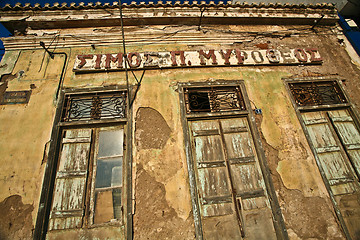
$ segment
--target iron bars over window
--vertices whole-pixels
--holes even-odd
[[[239,87],[212,87],[208,88],[185,88],[185,97],[186,109],[187,113],[196,112],[216,112],[240,110],[245,110],[246,109],[243,97],[241,91]]]
[[[336,81],[320,81],[316,82],[304,82],[290,83],[289,86],[292,93],[295,101],[298,106],[310,106],[327,105],[347,103],[346,99]]]
[[[113,92],[100,93],[84,94],[70,94],[66,96],[62,117],[62,121],[65,122],[85,120],[100,120],[118,118],[126,118],[126,91],[115,91]]]

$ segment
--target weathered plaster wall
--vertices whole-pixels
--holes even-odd
[[[267,43],[278,48],[284,45],[291,48],[297,45],[318,47],[324,59],[324,63],[320,66],[279,67],[274,71],[259,68],[255,71],[243,73],[243,78],[247,79],[246,84],[249,94],[249,98],[253,100],[257,107],[263,109],[263,115],[257,117],[257,124],[262,136],[262,142],[283,213],[285,222],[288,228],[289,238],[294,239],[341,239],[345,237],[339,230],[339,225],[334,217],[334,211],[321,178],[313,156],[290,101],[289,95],[281,78],[286,77],[338,76],[346,78],[345,87],[353,103],[358,106],[358,85],[359,71],[354,65],[350,64],[350,59],[347,55],[334,36],[318,36],[311,38],[289,39],[282,41],[267,38]]]
[[[135,147],[134,166],[136,167],[135,180],[135,201],[134,234],[135,239],[145,239],[149,238],[158,239],[193,239],[194,235],[193,218],[192,218],[186,162],[184,151],[179,110],[178,95],[169,85],[163,77],[157,77],[153,74],[150,74],[149,78],[145,78],[138,95],[134,109],[136,111],[135,126]]]
[[[273,180],[289,235],[290,239],[342,239],[343,237],[340,231],[333,212],[331,203],[329,199],[313,156],[295,113],[281,78],[288,74],[280,72],[255,73],[246,73],[248,81],[246,83],[249,93],[249,97],[253,100],[257,107],[263,109],[263,114],[256,116],[257,123],[262,139],[262,143],[264,148],[271,174]]]
[[[263,109],[263,115],[257,117],[258,128],[261,132],[262,140],[267,159],[280,203],[289,235],[291,239],[345,239],[335,216],[334,211],[316,164],[315,160],[296,115],[282,78],[288,77],[339,76],[350,80],[359,76],[358,69],[350,64],[350,60],[346,53],[337,41],[337,37],[327,36],[317,36],[310,37],[296,37],[292,39],[282,39],[262,38],[251,43],[244,44],[237,47],[253,48],[267,46],[281,49],[301,47],[318,47],[324,59],[324,64],[317,66],[275,67],[219,68],[172,70],[153,71],[152,74],[147,73],[140,91],[136,103],[143,107],[139,102],[143,101],[147,103],[162,86],[153,83],[153,74],[158,81],[175,86],[175,82],[198,81],[215,81],[219,79],[232,80],[244,79],[251,100],[259,107]],[[356,95],[350,91],[350,97],[355,105],[359,102]],[[153,90],[148,91],[143,85],[150,81]],[[157,109],[163,107],[161,99],[157,98],[156,105]],[[220,45],[205,45],[206,49],[212,48],[219,49]],[[200,47],[177,46],[183,50],[194,48],[202,49]],[[166,101],[166,105],[172,105],[169,96]],[[151,160],[147,159],[149,155],[144,158],[151,164]],[[170,108],[178,108],[178,105],[174,105]],[[356,86],[357,82],[350,82]],[[358,91],[354,87],[351,91]],[[139,169],[143,170],[142,164]]]
[[[38,70],[40,65],[32,60],[39,58],[43,53],[31,51],[22,51],[22,53],[9,51],[1,62],[9,66],[2,80],[7,82],[7,91],[24,90],[31,90],[32,91],[29,103],[16,105],[0,105],[0,112],[0,155],[1,162],[0,177],[0,210],[1,214],[0,219],[0,238],[5,239],[32,239],[32,233],[36,219],[43,178],[45,164],[43,157],[45,144],[49,141],[51,131],[54,112],[54,98],[58,79],[55,77],[59,74],[58,67],[44,67],[40,73],[34,69]],[[61,65],[61,59],[54,59],[54,66]],[[30,88],[30,84],[35,84],[31,87]]]
[[[329,75],[345,78],[344,86],[355,106],[359,107],[360,101],[359,70],[350,63],[350,59],[331,31],[326,35],[314,34],[300,37],[274,38],[262,36],[248,39],[242,43],[226,44],[222,45],[204,41],[202,45],[188,45],[184,42],[168,44],[137,45],[129,47],[126,51],[157,51],[237,48],[252,49],[270,47],[281,49],[301,47],[318,47],[324,59],[323,65],[312,66],[230,67],[147,70],[133,106],[134,123],[133,158],[134,222],[134,239],[191,239],[195,237],[183,136],[177,82],[212,82],[218,80],[244,80],[249,98],[264,113],[256,118],[271,175],[280,204],[290,239],[344,239],[334,213],[333,208],[317,167],[315,160],[296,115],[282,77],[301,77]],[[64,58],[60,55],[51,60],[43,50],[28,50],[14,53],[6,68],[12,67],[8,76],[8,90],[30,90],[30,84],[35,84],[29,103],[25,105],[0,106],[0,153],[2,167],[0,173],[0,212],[5,212],[12,208],[18,209],[13,213],[0,216],[0,228],[6,228],[9,224],[9,229],[2,231],[9,236],[23,236],[31,232],[35,222],[44,168],[43,155],[44,145],[50,138],[55,107],[54,98]],[[107,47],[65,49],[69,56],[69,62],[66,69],[64,88],[85,88],[116,85],[126,85],[124,72],[114,72],[75,74],[71,71],[77,54],[95,53],[112,53],[121,52],[121,45]],[[122,229],[102,228],[87,231],[77,230],[50,234],[49,238],[71,238],[79,237],[85,239],[95,238],[116,237],[123,234]],[[252,32],[268,31],[269,27],[249,26]],[[24,220],[24,227],[11,227],[20,219]],[[226,27],[233,31],[244,31],[245,27]],[[130,83],[134,84],[134,78],[130,75]],[[141,76],[141,71],[134,71],[137,76]]]
[[[32,213],[35,207],[31,204],[23,204],[21,196],[17,195],[12,195],[3,200],[0,204],[1,214],[2,216],[0,220],[0,239],[6,240],[17,239],[31,239],[33,227]]]
[[[74,239],[85,240],[92,239],[90,240],[115,239],[126,239],[122,236],[124,236],[124,231],[123,227],[104,226],[100,226],[95,228],[89,229],[75,229],[63,231],[53,231],[48,233],[46,237],[46,239],[51,240],[63,240]]]

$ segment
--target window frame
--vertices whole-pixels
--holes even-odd
[[[329,182],[326,176],[325,171],[318,156],[317,152],[313,143],[302,116],[301,113],[310,112],[316,112],[336,110],[348,110],[357,128],[360,129],[359,115],[356,111],[347,94],[343,87],[342,82],[346,80],[344,79],[326,76],[324,77],[315,77],[293,78],[283,78],[283,82],[288,93],[289,97],[306,138],[314,157],[324,184],[328,192],[334,208],[337,217],[347,239],[351,239],[350,233],[347,227],[337,202],[333,193]],[[292,83],[319,82],[328,82],[332,81],[336,82],[346,101],[346,103],[333,104],[313,106],[299,106],[296,102],[290,87],[289,85]],[[330,130],[333,132],[333,129]]]
[[[95,185],[96,183],[96,176],[98,164],[97,161],[99,148],[98,147],[100,142],[99,137],[101,131],[105,128],[123,129],[123,154],[122,159],[123,157],[122,165],[125,165],[125,158],[127,150],[125,146],[127,146],[126,138],[125,134],[127,125],[117,124],[113,125],[104,127],[100,127],[93,129],[94,141],[93,153],[90,157],[92,161],[88,171],[92,171],[91,180],[91,186],[88,186],[88,190],[90,193],[88,197],[88,202],[90,206],[88,207],[89,213],[88,211],[88,216],[84,215],[87,219],[84,221],[90,221],[87,228],[93,228],[101,226],[113,225],[117,225],[119,226],[123,224],[124,220],[123,219],[124,213],[122,210],[122,218],[118,220],[119,219],[109,222],[99,223],[95,223],[95,218],[96,202],[96,192],[101,192],[105,189],[98,190]],[[122,184],[121,191],[121,205],[123,205],[124,200],[123,188],[124,190],[124,184]],[[122,178],[124,178],[124,168],[122,171]],[[109,187],[112,189],[118,188],[120,187]]]
[[[255,119],[245,87],[244,81],[242,80],[229,81],[223,80],[218,80],[213,82],[186,82],[178,83],[178,87],[181,118],[183,130],[185,151],[189,178],[190,190],[196,237],[196,239],[203,239],[203,234],[196,179],[193,156],[191,148],[191,140],[189,128],[189,121],[230,118],[245,117],[249,125],[250,132],[258,159],[264,180],[265,186],[269,196],[269,200],[274,219],[273,224],[278,239],[288,239],[287,233],[280,207],[271,178],[269,170],[265,158],[265,153],[262,147],[260,135],[256,127]],[[185,98],[185,90],[191,88],[197,89],[200,88],[208,88],[210,87],[239,87],[245,106],[245,110],[236,110],[212,112],[194,112],[188,113]]]
[[[59,156],[61,149],[62,133],[64,129],[78,129],[82,128],[97,129],[104,127],[118,126],[122,125],[124,130],[124,143],[126,143],[126,149],[123,154],[123,180],[122,205],[123,209],[122,214],[122,221],[117,221],[98,224],[88,224],[86,228],[90,229],[101,226],[123,226],[126,239],[132,239],[132,162],[132,112],[129,106],[129,94],[126,86],[119,86],[104,87],[75,89],[66,89],[62,90],[57,104],[50,141],[45,145],[43,162],[46,161],[46,165],[39,205],[34,234],[34,239],[45,239],[48,229],[49,220],[52,204],[55,180]],[[63,122],[62,119],[65,100],[66,95],[78,94],[87,94],[107,92],[126,92],[126,110],[125,108],[126,118],[121,118],[98,120],[92,120]],[[94,159],[94,144],[92,139],[89,162],[93,164]],[[84,217],[84,222],[90,221],[90,217],[86,210]],[[88,170],[92,176],[93,166],[89,165]],[[92,195],[93,191],[85,197]],[[86,186],[86,188],[90,187],[90,191],[92,186]],[[49,143],[49,148],[45,146]],[[130,92],[132,90],[130,86]]]

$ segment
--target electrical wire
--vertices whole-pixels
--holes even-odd
[[[135,41],[138,42],[147,42],[145,41],[160,39],[159,41],[161,41],[161,38],[167,39],[177,34],[177,33],[184,32],[192,30],[196,30],[197,28],[198,27],[195,27],[191,28],[178,30],[174,32],[168,33],[164,33],[164,35],[160,36],[158,36],[151,38],[140,40],[142,39]],[[77,36],[75,36],[71,34],[66,34],[63,36],[67,37],[66,36],[74,37],[72,38],[78,39],[83,42],[91,43],[92,44],[107,43],[109,42],[105,42],[93,39],[88,40]]]
[[[127,59],[126,47],[125,40],[124,27],[123,22],[122,5],[121,0],[119,0],[119,5],[120,17],[121,27],[122,39],[123,51],[123,55],[125,59],[124,64],[125,74],[127,87],[128,97],[128,102],[130,106],[130,101],[131,95],[129,83],[128,72],[128,62],[126,61]]]
[[[205,35],[207,31],[210,31],[225,34],[237,35],[237,37],[252,37],[253,39],[244,41],[251,42],[260,37],[282,38],[294,36],[300,36],[323,35],[325,36],[330,35],[338,35],[331,30],[336,29],[336,26],[330,28],[325,26],[318,26],[316,31],[309,26],[298,28],[295,27],[281,30],[269,31],[264,31],[260,32],[256,31],[239,31],[218,29],[211,27],[205,27],[201,26],[201,21],[203,13],[206,9],[200,8],[199,26],[189,28],[181,29],[171,32],[166,32],[161,35],[150,38],[134,40],[132,41],[137,43],[137,45],[148,45],[159,44],[159,42],[163,42],[179,33],[184,32],[188,32],[193,30],[202,31]],[[85,39],[81,37],[70,34],[64,34],[63,37],[71,37],[80,41],[88,43],[92,45],[99,44],[109,44],[109,41],[105,41],[96,39]],[[125,52],[125,41],[123,20],[121,0],[119,0],[119,6],[121,22],[121,33],[123,40],[123,49]],[[60,35],[58,33],[52,41],[49,47],[56,38],[59,40]],[[148,27],[148,26],[145,28],[149,29],[160,30],[160,28]],[[181,25],[172,25],[171,27],[184,27]],[[164,30],[168,26],[164,26],[161,30]],[[125,63],[130,65],[128,61],[125,61]],[[320,32],[325,29],[326,32]],[[127,56],[124,51],[124,56]],[[331,34],[327,32],[332,31]],[[137,81],[138,82],[137,78],[135,77]],[[56,43],[55,49],[57,45]]]
[[[201,29],[202,31],[206,30],[208,31],[212,31],[220,33],[231,34],[231,35],[235,34],[239,37],[258,37],[262,36],[267,37],[281,37],[300,36],[323,35],[325,36],[330,35],[337,35],[334,32],[330,33],[324,33],[320,31],[324,29],[327,31],[335,30],[337,28],[335,27],[317,26],[317,32],[312,31],[310,26],[301,28],[292,28],[281,30],[272,31],[254,32],[248,32],[228,30],[216,29],[209,27],[203,27],[202,25]],[[168,33],[164,33],[163,35],[151,38],[143,39],[136,40],[136,43],[146,42],[146,45],[158,44],[158,42],[164,41],[181,32],[185,32],[198,29],[198,27],[194,27],[190,28],[177,30],[173,32]],[[63,36],[69,36],[79,40],[85,42],[92,44],[108,44],[109,42],[93,39],[86,39],[70,34],[66,34]],[[157,42],[148,42],[153,40],[157,40]],[[289,33],[289,31],[300,31],[298,32],[293,32]],[[174,27],[179,27],[178,25]]]

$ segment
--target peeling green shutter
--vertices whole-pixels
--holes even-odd
[[[353,119],[347,110],[340,110],[336,111],[329,111],[329,116],[335,128],[346,151],[349,155],[352,165],[356,172],[358,177],[360,174],[360,135],[355,123]]]
[[[246,118],[232,118],[230,119],[225,119],[194,121],[190,121],[190,129],[192,140],[192,147],[196,177],[199,203],[200,207],[203,235],[205,239],[241,239],[241,235],[240,226],[242,226],[246,239],[276,239],[269,200],[250,131]]]
[[[307,112],[301,114],[313,145],[317,154],[319,160],[336,201],[350,234],[353,239],[360,239],[360,188],[358,179],[360,168],[360,135],[356,125],[348,110],[335,110],[331,111]]]
[[[84,214],[84,204],[86,184],[91,141],[91,129],[78,129],[76,130],[68,130],[64,131],[64,136],[62,140],[61,150],[60,154],[58,170],[56,175],[53,199],[49,222],[49,230],[76,228],[81,228]]]

